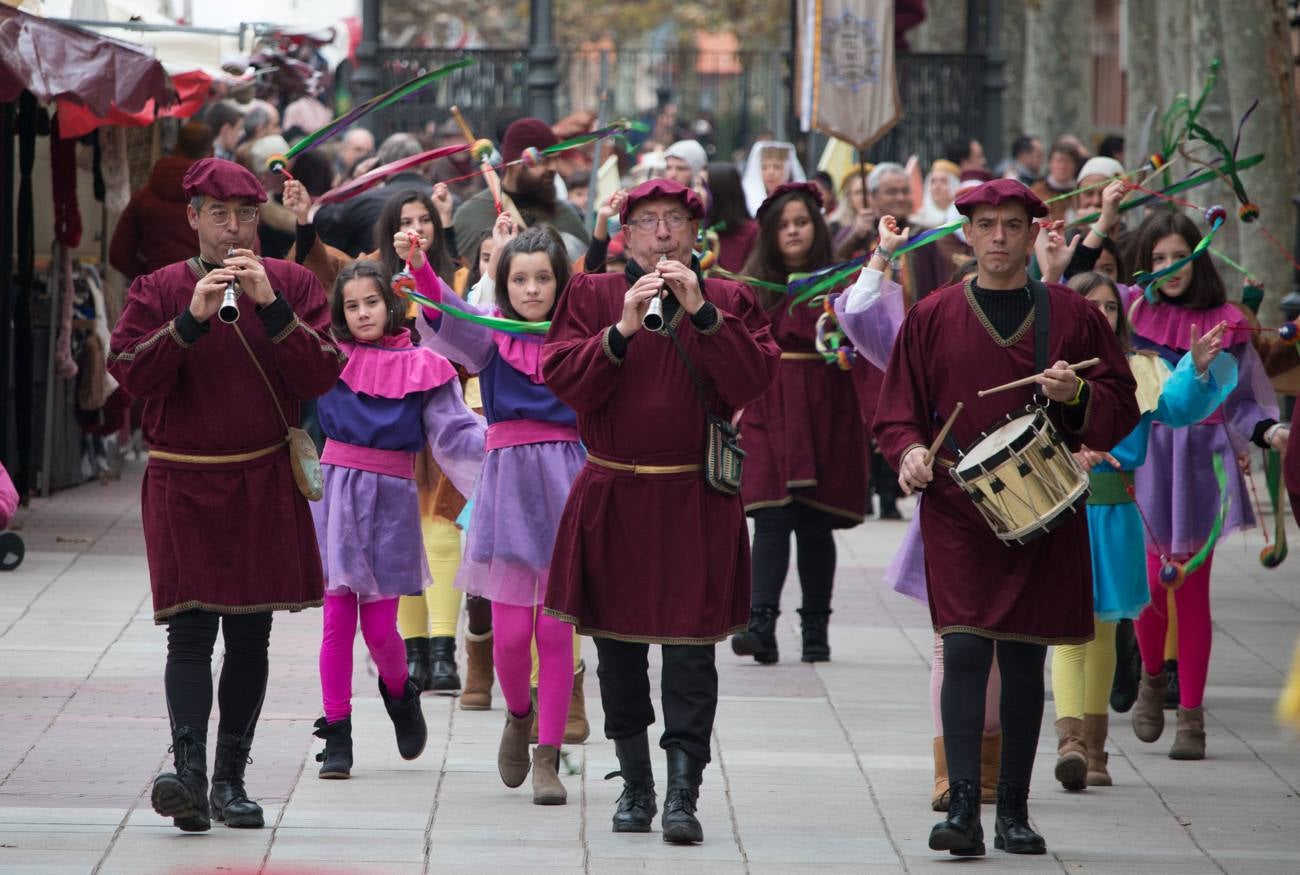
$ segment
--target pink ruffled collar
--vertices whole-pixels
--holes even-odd
[[[544,337],[535,335],[519,335],[495,332],[494,337],[500,357],[517,370],[524,374],[535,384],[544,384],[541,368],[541,356]]]
[[[1139,297],[1129,313],[1133,330],[1146,340],[1179,351],[1187,351],[1190,347],[1191,326],[1196,325],[1199,331],[1204,332],[1222,320],[1228,323],[1223,346],[1227,348],[1250,340],[1249,321],[1239,308],[1230,302],[1209,309],[1192,309],[1164,302],[1153,305]]]
[[[381,398],[400,399],[410,394],[429,390],[445,384],[457,376],[454,368],[445,358],[426,348],[414,346],[411,342],[409,331],[403,329],[399,334],[383,337],[376,343],[343,343],[339,346],[349,358],[339,377],[353,392]]]

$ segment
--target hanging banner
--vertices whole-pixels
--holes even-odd
[[[894,51],[894,0],[799,0],[799,80],[800,114],[803,131],[816,130],[844,141],[863,151],[893,128],[903,117],[895,74]]]

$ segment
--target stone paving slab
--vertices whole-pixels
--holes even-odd
[[[714,749],[699,804],[707,842],[691,849],[664,845],[657,832],[639,836],[612,834],[608,822],[621,782],[602,779],[617,766],[612,746],[601,737],[601,707],[593,671],[586,684],[593,738],[569,749],[568,806],[532,807],[529,785],[510,791],[496,778],[495,753],[504,711],[460,712],[453,697],[426,696],[422,703],[431,734],[425,754],[413,763],[399,759],[360,639],[354,662],[356,764],[352,781],[318,781],[311,726],[319,711],[319,612],[276,616],[272,642],[272,678],[248,776],[251,791],[266,807],[268,829],[183,835],[152,813],[147,791],[169,744],[161,684],[165,634],[152,621],[139,511],[140,463],[131,463],[121,481],[86,486],[39,501],[19,515],[28,555],[19,571],[0,576],[0,873],[264,873],[274,875],[525,871],[611,873],[951,873],[961,862],[929,852],[932,725],[927,678],[933,640],[925,607],[891,592],[880,576],[903,532],[902,524],[873,522],[837,535],[840,561],[832,634],[835,661],[814,667],[798,662],[797,577],[787,587],[779,633],[783,662],[763,668],[718,648],[721,690]],[[991,811],[984,812],[990,856],[970,864],[1007,872],[1129,873],[1268,873],[1300,871],[1300,742],[1273,722],[1272,712],[1300,627],[1300,575],[1292,564],[1268,573],[1258,565],[1259,534],[1228,538],[1216,557],[1214,658],[1207,695],[1208,760],[1182,764],[1166,758],[1169,737],[1149,746],[1136,740],[1124,715],[1113,715],[1109,762],[1117,786],[1068,795],[1051,780],[1051,702],[1040,741],[1031,812],[1051,851],[1041,858],[1011,857],[991,849]],[[664,762],[656,755],[657,783],[664,787]]]

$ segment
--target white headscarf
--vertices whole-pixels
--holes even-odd
[[[923,204],[921,208],[912,218],[912,224],[927,229],[938,227],[948,223],[960,216],[951,202],[947,208],[940,209],[934,201],[932,196],[930,187],[932,178],[938,174],[943,174],[948,177],[950,184],[950,189],[954,202],[960,184],[959,177],[945,170],[933,170],[925,177],[924,184]]]
[[[762,151],[767,148],[780,148],[785,150],[787,155],[787,169],[786,182],[805,182],[806,178],[803,168],[798,160],[794,145],[788,142],[762,140],[754,144],[747,159],[742,180],[742,184],[747,206],[751,216],[756,215],[758,209],[767,197],[767,193],[762,176]]]

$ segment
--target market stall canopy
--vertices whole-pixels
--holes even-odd
[[[26,89],[44,103],[63,98],[83,105],[99,116],[106,116],[114,106],[126,112],[140,112],[153,100],[157,106],[169,105],[177,97],[166,72],[157,59],[127,44],[75,27],[37,17],[0,4],[0,101],[13,101]]]

